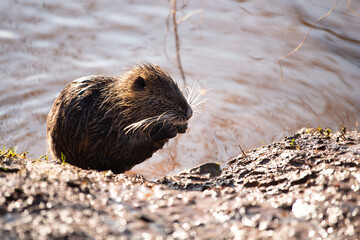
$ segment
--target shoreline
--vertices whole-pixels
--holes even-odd
[[[294,135],[258,148],[249,150],[228,162],[228,166],[222,170],[216,163],[204,164],[173,176],[167,176],[155,181],[149,181],[139,175],[114,174],[110,171],[84,170],[68,164],[61,164],[43,159],[29,159],[18,154],[0,152],[0,181],[1,185],[0,206],[0,235],[7,239],[38,239],[61,238],[81,239],[85,238],[104,239],[141,239],[145,238],[174,239],[208,239],[220,237],[224,239],[286,238],[290,239],[319,238],[336,239],[340,238],[355,239],[360,238],[360,133],[356,131],[345,131],[333,133],[320,129],[302,129]]]

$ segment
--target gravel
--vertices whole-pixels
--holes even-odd
[[[110,171],[100,172],[93,170],[84,170],[68,164],[63,164],[46,160],[35,160],[17,155],[12,157],[5,154],[0,155],[0,239],[251,239],[360,239],[360,133],[353,131],[344,131],[333,134],[322,130],[304,128],[297,133],[278,142],[249,151],[229,161],[228,166],[223,170],[218,163],[207,163],[174,176],[167,176],[155,182],[146,180],[142,176],[116,175]]]

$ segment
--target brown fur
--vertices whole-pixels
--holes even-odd
[[[71,82],[66,86],[54,103],[47,119],[47,139],[51,151],[56,158],[61,160],[65,155],[65,161],[86,169],[106,170],[110,169],[115,173],[123,172],[151,157],[154,152],[162,148],[167,141],[179,133],[185,133],[187,126],[187,121],[192,115],[192,110],[179,88],[172,78],[159,67],[151,64],[137,65],[126,73],[118,77],[98,76],[91,76],[78,79]]]

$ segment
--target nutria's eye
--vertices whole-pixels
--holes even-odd
[[[145,80],[140,76],[138,76],[137,79],[136,78],[133,84],[132,88],[137,91],[141,91],[145,89],[146,85]]]

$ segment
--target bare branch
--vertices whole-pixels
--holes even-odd
[[[244,151],[243,150],[240,144],[239,143],[239,147],[243,155],[246,159],[248,158]]]
[[[180,56],[180,46],[178,34],[176,15],[176,0],[172,0],[171,5],[172,3],[172,16],[174,31],[176,47],[176,51],[177,59],[178,66],[180,70],[184,85],[184,86],[186,85],[186,81],[184,72],[183,70],[181,61]]]
[[[203,11],[202,9],[196,9],[198,10],[194,10],[194,11],[189,13],[183,17],[180,18],[177,22],[177,24],[179,24],[186,21],[188,19],[192,16],[198,13],[201,13],[202,15]]]
[[[335,9],[339,1],[340,0],[336,0],[336,1],[331,9],[324,15],[315,20],[313,24],[310,27],[304,38],[297,47],[287,54],[283,56],[278,59],[278,64],[280,68],[280,80],[284,81],[283,76],[283,71],[281,63],[282,60],[292,55],[300,49],[303,45],[307,39],[311,31],[316,24],[331,14]]]
[[[359,18],[360,18],[360,15],[354,11],[351,7],[351,0],[347,0],[347,3],[349,11],[355,16]]]

